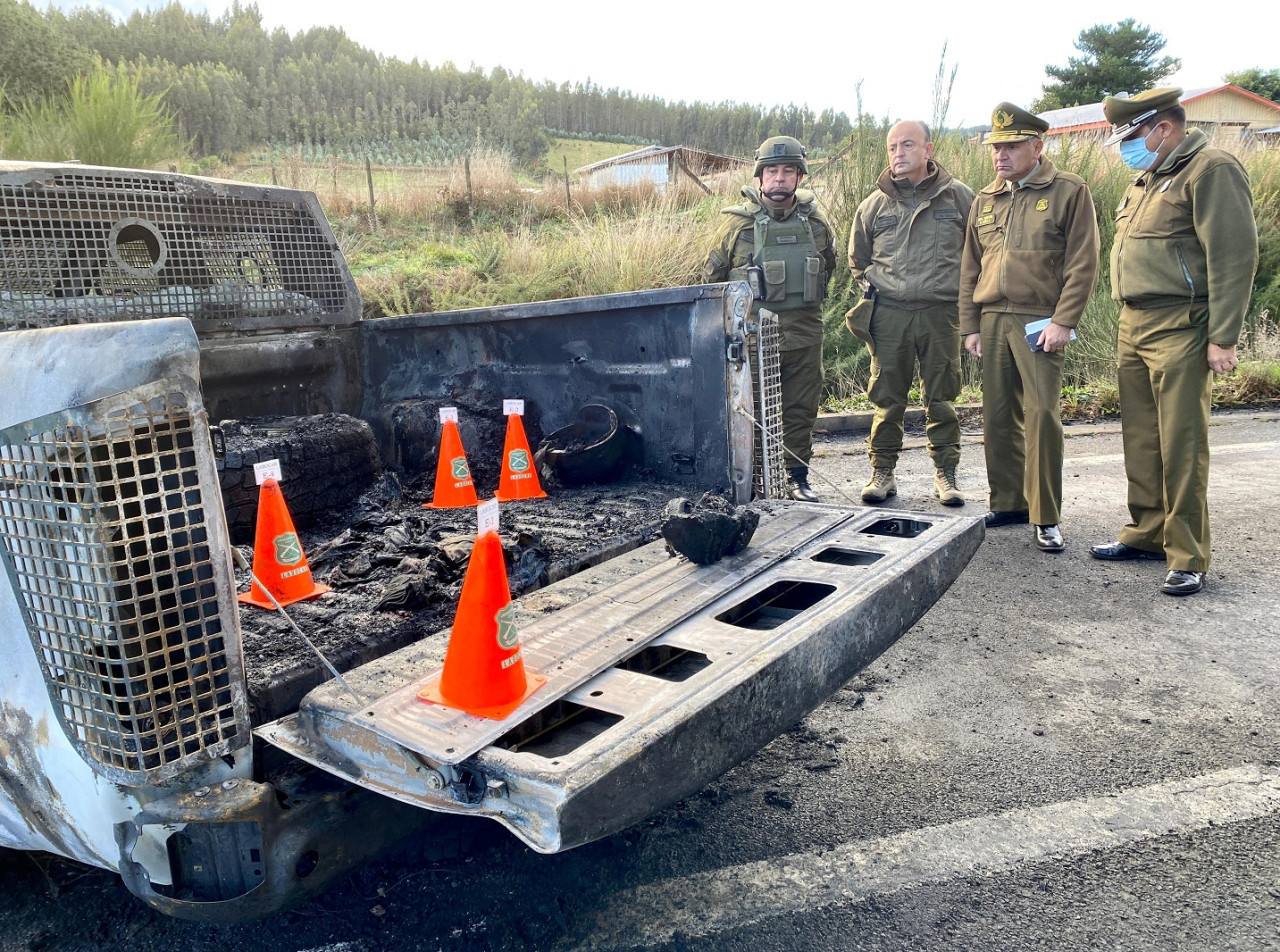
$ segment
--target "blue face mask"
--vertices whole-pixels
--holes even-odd
[[[1146,137],[1139,137],[1133,139],[1122,141],[1119,146],[1120,157],[1128,167],[1140,171],[1149,169],[1159,154],[1146,148]]]

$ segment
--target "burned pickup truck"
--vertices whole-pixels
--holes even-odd
[[[954,581],[982,540],[981,519],[780,501],[775,324],[754,314],[745,284],[698,286],[480,310],[364,320],[354,282],[312,194],[167,174],[83,167],[0,164],[0,745],[0,847],[44,850],[119,872],[131,891],[165,913],[210,921],[254,918],[297,901],[442,813],[494,819],[539,852],[560,851],[615,832],[695,791],[793,725],[900,637]],[[418,691],[442,666],[450,617],[369,600],[370,536],[348,536],[357,525],[413,542],[424,500],[403,489],[434,463],[441,406],[474,408],[459,421],[473,459],[496,455],[477,423],[509,398],[523,399],[533,440],[574,423],[584,406],[607,407],[630,432],[627,480],[551,484],[549,500],[503,504],[507,559],[551,505],[603,523],[617,507],[709,492],[760,515],[749,546],[708,566],[672,555],[648,527],[557,558],[520,584],[515,609],[525,665],[547,683],[500,721],[421,702]],[[330,564],[334,592],[276,613],[240,607],[228,512],[250,455],[225,436],[250,417],[287,440],[316,419],[339,419],[367,441],[368,480],[326,504],[332,518],[307,537],[312,551],[344,553]],[[307,476],[347,473],[332,457],[306,461]],[[286,466],[285,495],[304,496]],[[325,663],[292,630],[307,632]]]

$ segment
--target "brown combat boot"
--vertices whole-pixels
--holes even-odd
[[[955,467],[936,468],[934,480],[934,494],[944,506],[961,506],[965,504],[965,497],[957,484]]]
[[[897,494],[897,487],[893,469],[885,467],[874,468],[871,478],[861,492],[861,500],[865,503],[882,503],[889,497]]]

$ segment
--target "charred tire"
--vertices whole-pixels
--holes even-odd
[[[220,482],[231,541],[236,544],[251,544],[254,540],[259,490],[254,473],[254,464],[278,458],[282,470],[281,487],[295,527],[305,530],[356,500],[382,472],[382,465],[372,430],[365,421],[343,414],[322,415],[221,421],[226,447],[225,459],[218,463]]]

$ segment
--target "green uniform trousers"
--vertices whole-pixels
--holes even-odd
[[[1208,429],[1211,400],[1212,373],[1207,363],[1207,308],[1204,304],[1140,310],[1125,305],[1120,313],[1118,343],[1118,378],[1130,519],[1118,537],[1124,544],[1149,551],[1165,550],[1169,570],[1205,572],[1210,564],[1210,536],[1207,499],[1209,464]]]
[[[994,511],[1028,511],[1031,524],[1054,525],[1060,523],[1064,440],[1060,416],[1064,353],[1033,352],[1027,341],[1024,329],[1034,318],[1023,315],[984,313],[981,318],[982,378],[985,455],[989,486],[989,508]]]
[[[929,453],[936,468],[955,468],[960,459],[960,427],[954,404],[960,388],[960,340],[957,304],[948,304],[913,310],[897,307],[881,299],[877,301],[870,329],[874,344],[868,395],[876,409],[867,445],[871,467],[894,469],[902,446],[904,431],[903,422],[910,388],[915,379],[918,357],[923,400],[926,407],[926,432]]]
[[[779,353],[780,375],[781,417],[784,448],[784,467],[789,468],[807,466],[812,454],[812,434],[821,402],[823,379],[822,356],[822,342],[807,347],[784,350]]]

